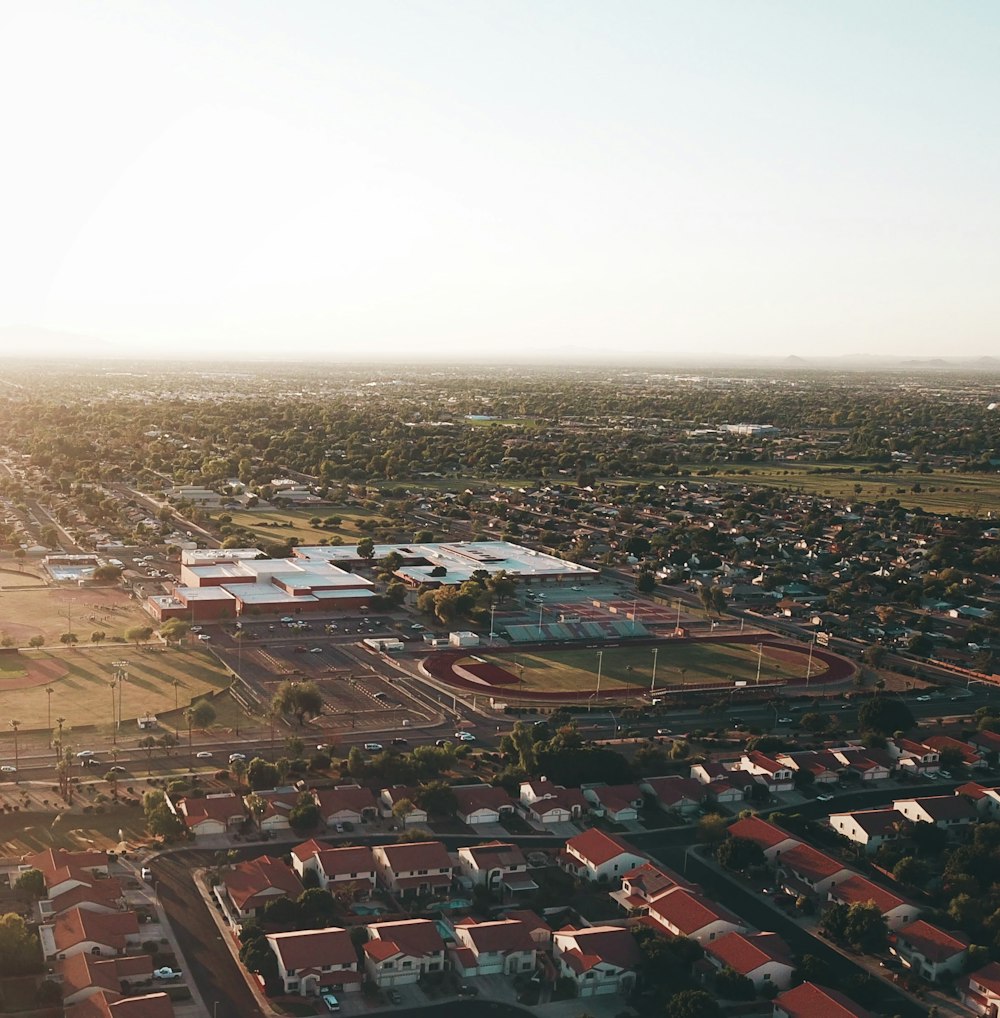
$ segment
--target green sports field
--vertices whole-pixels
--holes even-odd
[[[658,644],[656,659],[656,687],[744,681],[753,684],[757,678],[758,650],[754,644],[732,644],[696,641]],[[490,663],[521,677],[519,688],[528,691],[584,691],[597,689],[598,651],[594,649],[574,649],[485,656]],[[601,653],[601,690],[649,688],[652,680],[653,648],[648,646],[604,649]],[[762,682],[803,678],[808,668],[808,656],[792,649],[765,645],[761,658],[760,678]],[[817,677],[826,670],[825,663],[814,658],[810,675]]]

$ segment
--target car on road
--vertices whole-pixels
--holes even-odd
[[[195,755],[197,759],[211,759],[213,755],[211,751],[204,750],[199,752]]]
[[[393,988],[388,991],[387,995],[389,1000],[392,1004],[397,1005],[401,1003],[401,996],[398,990]]]
[[[321,647],[313,647],[308,651],[313,654],[319,654],[323,652]]]
[[[409,628],[413,631],[420,631],[424,629],[424,625],[417,623],[413,623],[415,624],[411,624]]]
[[[293,652],[298,653],[307,653],[307,648],[303,645],[295,645],[293,648]]]
[[[817,801],[824,802],[830,801],[835,797],[830,793],[821,793],[816,796]]]
[[[96,755],[95,751],[91,750],[81,750],[76,753],[76,757],[79,759],[84,760],[94,757]]]
[[[339,1012],[340,1008],[339,999],[332,993],[326,992],[322,994],[322,999],[325,1005],[330,1012]]]
[[[409,744],[407,739],[402,737],[394,737],[392,740],[392,745],[399,746],[405,746]]]
[[[211,636],[205,633],[201,633],[196,636],[199,641],[207,641],[211,640]]]
[[[478,988],[465,984],[464,984],[459,987],[459,996],[472,997],[478,996],[479,992]]]
[[[793,723],[793,718],[785,716],[787,717],[782,717],[778,718],[778,724],[785,725]]]
[[[667,736],[672,734],[672,730],[668,728],[656,728],[656,734],[660,736]]]
[[[0,772],[5,773],[11,773],[9,774],[17,773],[17,768],[14,766],[9,764],[0,766]]]
[[[938,774],[941,778],[948,779],[952,779],[953,775],[949,771],[945,770],[939,770]]]
[[[127,770],[124,766],[120,765],[115,765],[110,767],[108,773],[115,774],[128,774]]]
[[[228,762],[231,764],[238,762],[245,762],[246,758],[245,754],[238,752],[234,752],[229,755]]]
[[[916,702],[930,702],[933,698],[929,695],[925,694],[916,697]]]
[[[450,740],[445,739],[441,738],[436,740],[435,741],[435,746],[440,747],[444,747],[449,745]]]
[[[364,750],[372,752],[378,752],[383,750],[383,744],[376,742],[366,742],[363,746]]]
[[[324,743],[316,744],[316,750],[320,752],[326,751],[330,748],[328,744]]]
[[[476,741],[476,737],[467,731],[458,731],[453,734],[455,738],[462,742],[471,742]]]
[[[280,619],[281,623],[286,624],[290,624],[296,621],[294,618],[285,616]]]
[[[202,632],[203,627],[195,625],[197,626],[191,626],[189,632],[196,634]]]
[[[182,974],[180,970],[176,970],[169,967],[162,967],[153,971],[154,978],[162,980],[172,980],[181,978]]]

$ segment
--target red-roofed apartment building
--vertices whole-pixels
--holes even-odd
[[[626,785],[590,787],[583,789],[584,796],[592,806],[592,811],[597,815],[602,815],[617,823],[637,821],[639,809],[643,806],[645,796],[637,784]]]
[[[214,895],[236,926],[244,919],[257,915],[270,902],[282,897],[297,899],[303,892],[304,888],[296,873],[278,859],[266,855],[238,863],[223,874],[221,882],[213,887]]]
[[[348,892],[353,886],[355,895],[365,894],[373,890],[376,884],[375,865],[371,848],[367,846],[355,846],[335,848],[323,845],[313,839],[294,847],[291,854],[292,866],[299,878],[304,878],[306,871],[314,871],[318,876],[320,887],[339,892]]]
[[[802,844],[782,854],[777,868],[779,879],[784,889],[795,896],[803,893],[825,896],[830,887],[852,875],[852,871],[840,862],[808,845]]]
[[[266,939],[277,960],[279,976],[285,993],[312,996],[325,991],[338,992],[360,990],[362,977],[358,969],[357,955],[348,932],[342,928],[330,927],[326,929],[267,934]]]
[[[595,880],[619,878],[625,873],[647,861],[626,842],[612,834],[605,833],[595,827],[567,840],[560,858],[560,866],[582,879]]]
[[[519,920],[508,918],[503,920],[483,922],[463,921],[456,923],[454,928],[456,944],[451,952],[454,969],[464,977],[497,974],[513,975],[533,971],[536,964],[537,945],[528,926]]]
[[[459,871],[476,887],[485,887],[494,892],[501,893],[505,890],[511,893],[536,890],[538,885],[527,875],[527,863],[519,846],[499,841],[491,841],[480,845],[459,847],[457,855]]]
[[[399,896],[404,897],[446,892],[451,886],[453,873],[451,859],[443,845],[437,841],[424,841],[372,847],[378,879],[383,885]]]
[[[891,949],[901,960],[903,964],[919,973],[925,979],[935,981],[944,973],[956,975],[963,970],[967,958],[969,943],[964,937],[949,933],[923,920],[917,920],[897,930]]]
[[[635,987],[635,969],[640,959],[640,952],[632,934],[623,928],[610,926],[594,926],[579,930],[569,927],[553,933],[553,954],[559,975],[571,978],[576,985],[578,998],[609,994],[627,994]]]
[[[344,822],[360,823],[364,820],[375,820],[379,814],[378,805],[372,792],[369,788],[357,785],[342,785],[329,790],[312,790],[312,795],[327,826],[333,827]]]
[[[367,927],[369,938],[363,948],[366,973],[382,988],[416,982],[425,973],[443,971],[445,966],[445,945],[434,921],[425,919],[405,920],[372,924]]]
[[[739,838],[751,841],[760,846],[768,862],[776,863],[784,853],[802,844],[798,839],[774,824],[755,816],[748,816],[740,819],[728,827],[727,832],[730,837]]]
[[[675,937],[687,937],[702,943],[716,939],[727,933],[737,931],[744,932],[747,928],[742,919],[727,909],[709,899],[697,888],[676,887],[661,894],[648,904],[648,918]]]
[[[470,825],[498,823],[502,815],[515,813],[515,803],[503,788],[482,784],[468,785],[451,787],[456,799],[456,816],[464,823]]]
[[[896,930],[916,919],[920,911],[919,907],[903,899],[859,875],[854,875],[830,888],[827,900],[851,905],[857,903],[874,902],[886,919],[889,930]]]
[[[872,1013],[861,1007],[839,992],[809,982],[805,982],[780,994],[775,999],[773,1005],[773,1018],[873,1018]]]
[[[795,968],[790,949],[780,936],[774,933],[745,934],[741,932],[730,932],[713,941],[705,943],[704,947],[707,960],[718,970],[728,967],[751,980],[758,992],[770,986],[785,990],[789,985]]]
[[[965,1007],[977,1014],[988,1016],[988,1018],[996,1018],[1000,1010],[1000,963],[992,962],[968,976],[968,982],[962,993],[962,1002]]]
[[[129,990],[140,984],[151,982],[153,969],[151,956],[147,954],[109,958],[99,958],[82,952],[73,955],[57,963],[56,969],[59,976],[64,1005],[72,1005],[102,990],[120,996],[123,988]]]

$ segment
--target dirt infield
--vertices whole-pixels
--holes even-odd
[[[69,669],[65,662],[54,659],[45,659],[41,660],[25,658],[20,656],[16,658],[10,658],[0,670],[0,693],[34,688],[55,682],[69,674]],[[5,666],[16,662],[18,667],[14,669]]]
[[[32,636],[42,636],[46,645],[58,643],[61,634],[73,631],[81,644],[88,642],[93,632],[104,632],[107,639],[123,635],[126,629],[139,624],[148,624],[149,620],[136,601],[130,599],[129,595],[117,587],[39,587],[30,589],[0,589],[0,635],[10,636],[18,646],[25,646]]]

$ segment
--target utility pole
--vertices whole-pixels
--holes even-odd
[[[756,685],[759,685],[761,669],[762,657],[763,643],[758,643],[758,658],[756,676]]]
[[[652,675],[651,679],[650,694],[652,694],[655,688],[655,683],[657,663],[658,647],[652,648],[653,660]]]
[[[122,720],[123,685],[127,680],[127,672],[129,665],[129,660],[121,659],[113,662],[113,667],[115,670],[115,680],[118,685],[118,719],[113,731],[117,732]]]

